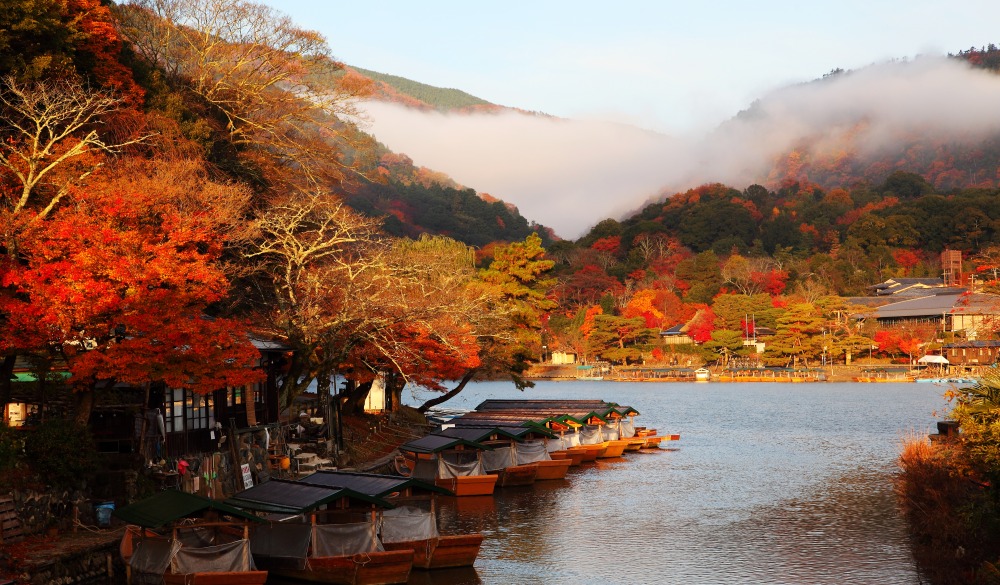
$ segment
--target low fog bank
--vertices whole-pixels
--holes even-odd
[[[976,141],[1000,130],[1000,75],[971,69],[961,62],[932,57],[873,66],[778,90],[761,98],[743,114],[728,120],[708,135],[671,137],[620,124],[559,119],[508,112],[497,114],[445,114],[420,111],[382,102],[367,102],[368,131],[394,151],[407,154],[419,165],[447,173],[460,183],[515,204],[526,218],[554,228],[559,236],[576,240],[601,219],[633,213],[660,193],[672,193],[715,181],[741,189],[755,182],[763,183],[777,158],[806,143],[811,149],[850,148],[860,154],[874,155],[892,148],[898,140],[916,135],[959,141]]]

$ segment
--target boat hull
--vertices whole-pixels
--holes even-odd
[[[499,472],[498,486],[503,487],[528,486],[533,484],[537,478],[538,467],[533,464],[521,465],[507,467]]]
[[[414,555],[412,550],[395,550],[381,552],[361,553],[353,555],[309,558],[305,569],[275,566],[268,571],[275,577],[299,581],[340,585],[386,585],[406,583],[413,565]]]
[[[627,440],[613,440],[611,441],[606,441],[603,445],[605,450],[598,456],[601,458],[609,458],[620,457],[628,448],[631,442]]]
[[[566,450],[554,451],[549,454],[554,459],[569,459],[571,462],[571,466],[580,466],[586,453],[578,450],[568,449]]]
[[[571,447],[569,451],[578,451],[583,453],[581,461],[584,463],[589,462],[594,462],[597,458],[599,454],[603,452],[603,449],[596,445],[589,445],[587,446]]]
[[[536,480],[556,480],[565,478],[572,463],[572,459],[550,459],[534,463],[537,467],[537,473]]]
[[[168,573],[163,575],[163,584],[168,585],[262,585],[267,581],[268,571],[240,571],[238,572],[205,572],[178,574]]]
[[[494,474],[485,474],[487,475],[463,476],[452,478],[439,478],[435,480],[435,485],[450,490],[456,496],[469,496],[492,495],[498,480],[498,475]]]
[[[394,543],[384,543],[385,550],[411,550],[413,554],[413,567],[419,569],[437,569],[472,566],[478,556],[483,539],[483,534],[441,536],[433,539],[400,542]]]

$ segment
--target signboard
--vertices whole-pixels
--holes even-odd
[[[242,464],[241,469],[243,477],[244,485],[246,489],[253,487],[253,481],[251,473],[251,469],[249,464]]]

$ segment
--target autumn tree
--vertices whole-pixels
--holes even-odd
[[[297,27],[289,17],[264,4],[240,0],[132,0],[117,10],[123,33],[145,60],[162,70],[171,82],[182,85],[221,118],[229,141],[241,149],[274,180],[294,170],[293,183],[309,189],[339,181],[356,171],[358,159],[350,157],[360,138],[349,127],[358,117],[355,100],[370,93],[370,81],[348,71],[333,58],[321,34]]]
[[[813,304],[806,303],[797,303],[789,306],[785,314],[777,319],[777,329],[766,350],[772,357],[772,363],[789,363],[796,367],[801,360],[817,358],[822,352],[822,333],[824,325],[823,317]]]
[[[194,167],[170,166],[168,183],[163,181],[154,169],[132,166],[105,182],[90,185],[88,189],[69,187],[63,196],[66,202],[43,223],[25,227],[16,259],[8,258],[0,268],[0,282],[15,294],[0,296],[0,313],[4,314],[1,352],[55,353],[65,359],[79,401],[77,419],[85,424],[90,412],[95,388],[120,382],[140,386],[154,382],[205,393],[231,385],[243,385],[260,378],[255,368],[259,355],[247,337],[245,324],[232,320],[206,317],[206,311],[228,293],[228,283],[218,262],[226,236],[218,217],[235,217],[247,195],[234,188],[212,183]]]
[[[638,361],[642,356],[642,345],[649,343],[656,335],[655,331],[646,327],[644,318],[638,317],[631,318],[605,314],[595,315],[593,322],[593,328],[587,340],[589,352],[606,360],[617,363],[625,363],[631,361]]]
[[[82,185],[89,176],[103,164],[103,155],[145,138],[141,137],[123,142],[107,142],[99,132],[103,119],[121,105],[122,100],[107,92],[90,89],[72,81],[51,81],[21,82],[10,76],[3,79],[4,88],[0,92],[0,119],[3,123],[0,139],[0,175],[6,188],[2,192],[6,245],[11,246],[11,230],[21,223],[45,220],[74,186]]]
[[[479,365],[467,369],[454,387],[441,396],[428,400],[418,408],[422,413],[460,393],[471,380],[504,377],[511,379],[517,388],[522,389],[533,385],[521,376],[541,350],[540,334],[542,313],[557,306],[548,296],[555,281],[546,275],[553,265],[552,261],[545,258],[545,251],[537,234],[531,234],[525,240],[496,248],[491,264],[478,272],[477,281],[470,283],[474,298],[491,299],[486,319],[469,320],[479,345]]]
[[[678,264],[676,274],[679,279],[683,280],[687,287],[683,297],[685,301],[699,303],[710,303],[712,299],[720,290],[723,283],[720,268],[719,258],[713,251],[709,250],[701,253]]]
[[[245,278],[249,298],[258,304],[254,312],[288,341],[295,351],[281,390],[283,400],[286,404],[316,379],[321,395],[329,395],[330,379],[363,329],[365,304],[392,281],[382,271],[385,246],[379,231],[380,221],[357,214],[330,192],[317,191],[310,193],[291,193],[285,199],[261,210],[253,225],[252,236],[241,250],[249,273]]]
[[[398,239],[392,242],[386,255],[385,270],[391,279],[383,289],[384,295],[375,306],[369,306],[365,337],[349,355],[344,369],[360,373],[353,378],[362,382],[350,398],[359,405],[367,393],[364,383],[371,375],[380,371],[392,373],[398,381],[444,392],[447,381],[460,381],[453,395],[464,387],[461,381],[484,365],[484,340],[489,339],[493,342],[513,341],[506,323],[510,316],[494,288],[481,286],[475,266],[473,249],[447,237],[426,235],[416,240]],[[399,403],[400,383],[392,386],[394,405]]]

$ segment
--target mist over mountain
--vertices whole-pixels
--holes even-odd
[[[740,189],[755,183],[772,186],[791,181],[811,181],[828,187],[851,181],[884,179],[891,171],[903,169],[924,174],[933,185],[948,189],[952,183],[994,185],[998,177],[991,158],[954,156],[955,148],[976,149],[1000,133],[1000,75],[972,67],[964,60],[941,57],[923,57],[874,65],[852,72],[835,72],[813,82],[776,89],[706,135],[667,136],[624,125],[593,121],[566,120],[507,110],[453,113],[415,109],[375,100],[364,105],[369,117],[367,130],[394,151],[406,153],[415,163],[439,170],[466,184],[516,205],[525,218],[553,227],[562,238],[576,238],[604,218],[626,216],[646,203],[698,185],[719,182]]]

